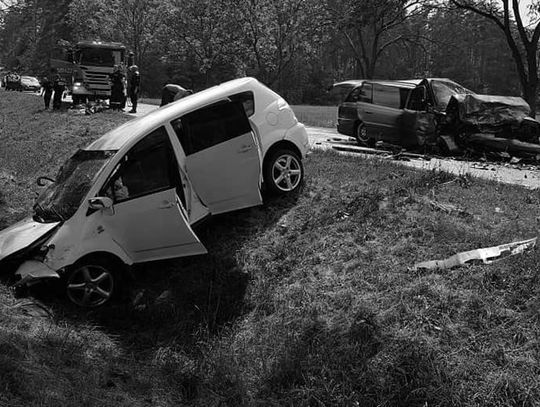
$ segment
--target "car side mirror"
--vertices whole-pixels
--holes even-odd
[[[55,182],[55,180],[49,177],[45,176],[39,176],[36,181],[37,185],[42,187]]]
[[[89,208],[95,210],[109,209],[113,207],[113,202],[111,198],[107,197],[95,197],[89,199]]]

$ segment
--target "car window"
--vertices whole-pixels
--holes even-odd
[[[361,91],[359,97],[359,101],[368,103],[372,103],[373,84],[367,83],[362,86]]]
[[[228,98],[232,101],[241,103],[244,109],[246,116],[251,117],[255,112],[254,95],[252,91],[248,91],[240,93],[231,96]]]
[[[345,100],[345,102],[357,102],[361,93],[361,87],[357,87],[351,91]]]
[[[197,110],[171,122],[173,128],[178,137],[186,156],[196,153],[245,134],[251,132],[251,128],[243,106],[240,102],[222,102]]]
[[[450,81],[433,80],[431,83],[432,89],[434,93],[436,106],[435,107],[440,110],[445,110],[451,97],[457,94],[469,94],[473,93],[473,92],[454,82]]]
[[[409,91],[410,90],[406,88],[402,88],[394,86],[390,86],[378,84],[373,84],[373,103],[379,105],[397,109],[403,108]]]
[[[167,133],[163,126],[148,135],[131,149],[122,159],[115,169],[107,182],[102,194],[111,198],[115,202],[119,202],[175,187],[181,192],[178,168]]]

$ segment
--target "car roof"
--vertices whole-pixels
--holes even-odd
[[[333,84],[333,87],[354,87],[358,86],[362,84],[367,80],[364,79],[360,79],[362,80],[349,80],[343,81],[336,83]]]
[[[359,80],[349,80],[340,82],[333,84],[333,88],[345,88],[352,89],[362,85],[362,84],[367,83],[378,84],[388,86],[400,87],[405,88],[412,88],[418,84],[422,80],[415,81],[417,80],[392,80],[363,79]]]
[[[368,80],[370,81],[366,81],[366,82],[374,84],[378,84],[386,86],[398,87],[405,88],[413,88],[417,85],[416,84],[406,81],[401,81],[395,80],[397,81],[389,80]]]
[[[129,148],[151,131],[183,115],[226,98],[231,95],[247,91],[253,91],[257,93],[263,101],[267,98],[274,100],[281,99],[281,97],[266,87],[254,78],[246,77],[245,78],[235,79],[190,95],[155,110],[142,117],[132,120],[110,131],[86,147],[85,150],[117,150]]]

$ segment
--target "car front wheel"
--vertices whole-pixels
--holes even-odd
[[[297,191],[300,186],[303,179],[304,172],[302,163],[300,157],[294,151],[285,149],[273,152],[266,163],[264,170],[264,180],[266,185],[270,192],[277,194],[287,194]]]
[[[117,280],[110,264],[98,260],[75,265],[72,269],[67,278],[66,285],[66,293],[71,302],[79,306],[89,308],[94,308],[103,305],[111,300],[115,293]]]

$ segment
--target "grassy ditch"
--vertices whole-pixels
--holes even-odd
[[[198,232],[211,254],[135,267],[131,294],[138,300],[88,312],[72,308],[62,299],[42,294],[40,306],[30,299],[15,299],[5,286],[0,286],[0,406],[45,406],[68,405],[107,406],[252,406],[256,405],[423,406],[532,406],[540,404],[538,365],[540,338],[539,250],[522,254],[491,265],[477,264],[445,271],[412,271],[415,262],[446,257],[459,251],[500,244],[536,236],[540,214],[540,192],[435,172],[419,172],[378,159],[365,159],[316,151],[306,159],[306,183],[298,197],[269,200],[264,206],[214,218]],[[31,181],[45,171],[48,175],[78,145],[86,144],[104,130],[127,118],[123,115],[105,113],[87,117],[39,111],[37,97],[2,92],[0,100],[1,124],[0,143],[10,149],[10,155],[1,150],[0,217],[3,226],[24,216],[35,189]]]

